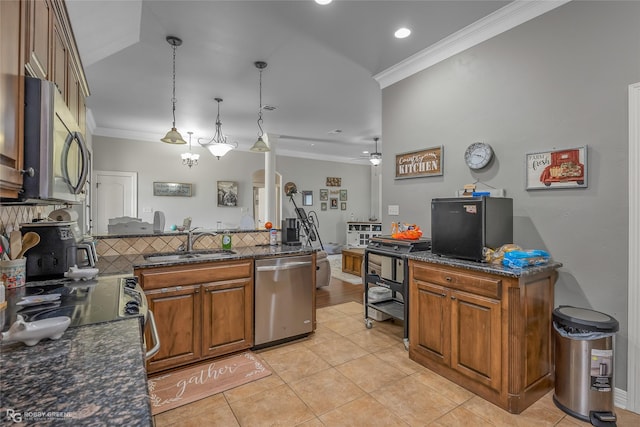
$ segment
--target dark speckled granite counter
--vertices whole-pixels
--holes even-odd
[[[532,275],[546,271],[550,269],[556,269],[562,267],[562,263],[551,260],[548,264],[538,266],[534,266],[521,269],[514,269],[501,265],[470,261],[446,257],[432,254],[431,251],[425,251],[421,252],[414,252],[407,255],[407,259],[427,262],[435,264],[459,268],[468,270],[517,278]]]
[[[31,348],[20,343],[2,346],[0,350],[0,416],[3,422],[7,422],[6,414],[9,409],[20,414],[26,425],[42,426],[55,425],[84,426],[153,426],[148,393],[143,349],[141,343],[141,333],[138,319],[126,319],[112,322],[69,328],[59,340],[53,341],[46,339]]]

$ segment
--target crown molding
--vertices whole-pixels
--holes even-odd
[[[516,0],[507,5],[430,46],[400,62],[377,74],[373,78],[379,83],[381,90],[412,75],[428,68],[463,51],[511,29],[545,13],[569,2],[571,0]]]

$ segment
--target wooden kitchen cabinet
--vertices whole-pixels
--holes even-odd
[[[553,388],[554,364],[551,317],[553,308],[553,289],[557,273],[552,268],[540,273],[518,277],[511,277],[419,261],[409,260],[409,354],[410,358],[512,413],[519,413]]]
[[[25,44],[27,49],[26,56],[25,70],[28,75],[42,79],[50,79],[50,52],[53,16],[52,6],[50,0],[27,0],[23,2],[26,9],[26,29],[27,39]]]
[[[0,197],[7,198],[17,198],[22,187],[23,147],[24,69],[23,71],[24,55],[22,47],[24,42],[24,24],[26,12],[23,2],[15,0],[1,0],[0,5],[0,95],[0,118],[2,125],[0,129],[0,190]]]
[[[140,284],[145,291],[150,310],[154,313],[161,344],[159,352],[147,362],[148,373],[157,372],[253,347],[253,259],[240,260],[225,261],[134,269],[134,273],[139,279]],[[151,342],[151,338],[148,334],[145,342]]]

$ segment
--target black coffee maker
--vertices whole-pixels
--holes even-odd
[[[296,245],[301,245],[299,238],[299,231],[298,222],[297,218],[287,218],[282,220],[281,235],[282,244],[285,245],[295,246]]]
[[[78,253],[86,250],[86,258],[90,266],[95,266],[95,255],[92,245],[82,242],[82,236],[76,221],[39,221],[41,222],[25,223],[20,225],[23,235],[27,232],[36,232],[40,237],[40,242],[27,252],[26,271],[26,277],[28,281],[64,278],[64,273],[74,266],[80,266],[82,260]]]

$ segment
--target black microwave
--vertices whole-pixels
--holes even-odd
[[[513,243],[513,200],[509,198],[487,197],[473,197],[471,198],[442,198],[432,199],[431,206],[431,241],[433,254],[481,262],[484,258],[484,247],[495,249],[505,244]]]

